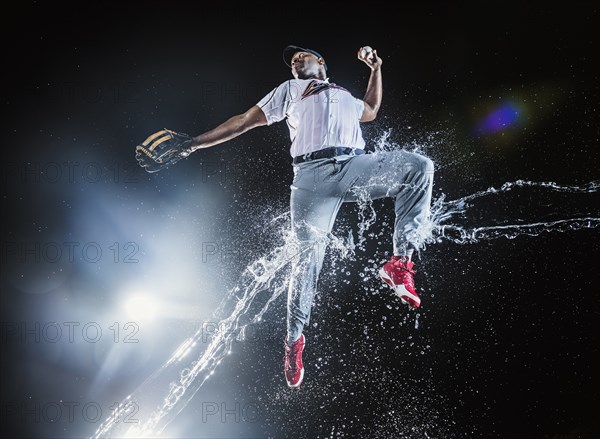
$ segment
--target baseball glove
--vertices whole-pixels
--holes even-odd
[[[181,133],[166,129],[164,129],[151,135],[141,144],[136,146],[136,158],[140,166],[150,173],[159,171],[169,166],[190,155],[192,151],[191,149],[192,137],[185,133]]]

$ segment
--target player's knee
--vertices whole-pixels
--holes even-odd
[[[419,156],[419,168],[422,174],[433,174],[434,172],[434,165],[433,161],[429,158],[424,156]]]

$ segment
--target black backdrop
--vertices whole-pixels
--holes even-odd
[[[369,2],[358,11],[343,11],[329,4],[300,4],[276,9],[207,5],[193,2],[154,2],[45,5],[33,2],[4,17],[4,153],[2,179],[1,401],[3,430],[25,437],[81,437],[91,435],[100,421],[80,409],[87,404],[107,412],[166,360],[191,329],[171,314],[150,327],[140,320],[137,345],[121,344],[127,318],[110,317],[127,288],[139,280],[156,285],[162,300],[172,300],[187,322],[206,321],[246,266],[277,241],[261,228],[272,217],[285,212],[292,177],[285,124],[261,128],[221,146],[200,152],[162,174],[146,175],[133,163],[133,146],[154,130],[165,127],[197,134],[250,107],[276,85],[291,77],[280,56],[286,44],[306,45],[325,54],[331,79],[361,97],[369,70],[355,59],[357,48],[368,43],[383,57],[384,99],[378,120],[363,127],[370,146],[388,132],[390,142],[411,148],[417,145],[436,162],[434,198],[453,199],[519,179],[580,186],[599,179],[597,11],[590,7],[540,8],[527,5],[397,5],[398,12]],[[391,203],[376,200],[375,236],[354,257],[338,263],[328,258],[307,336],[306,381],[299,393],[286,389],[281,369],[285,306],[281,297],[267,314],[265,336],[237,345],[210,383],[165,431],[171,437],[364,437],[599,438],[599,363],[598,232],[592,228],[459,245],[446,241],[429,246],[417,261],[417,284],[424,303],[417,315],[399,304],[363,267],[374,267],[389,247]],[[469,211],[462,224],[481,226],[598,216],[598,196],[526,189],[487,200]],[[519,117],[495,133],[476,129],[484,116],[506,104],[514,105]],[[114,358],[88,334],[83,340],[78,329],[93,323],[125,358],[99,377]],[[357,207],[343,207],[334,234],[356,233]],[[223,404],[232,411],[223,418],[206,414]]]

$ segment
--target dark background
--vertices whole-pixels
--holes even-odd
[[[2,162],[1,387],[1,429],[23,437],[90,437],[100,422],[80,409],[91,402],[106,413],[163,363],[184,338],[210,317],[245,268],[279,241],[263,225],[287,209],[291,171],[286,124],[260,128],[226,144],[200,152],[162,173],[147,175],[133,162],[133,147],[151,133],[163,127],[197,134],[250,107],[291,74],[280,58],[283,47],[294,43],[319,50],[328,61],[330,80],[361,97],[370,71],[355,58],[359,47],[369,44],[383,57],[384,99],[377,121],[363,126],[370,147],[387,132],[389,142],[411,149],[417,146],[436,162],[434,198],[453,199],[519,179],[583,186],[600,177],[597,9],[570,4],[555,8],[513,4],[442,5],[426,3],[396,6],[397,12],[369,1],[358,10],[342,10],[331,4],[296,4],[269,8],[178,2],[103,3],[46,5],[33,1],[4,16],[4,158]],[[287,390],[281,368],[286,301],[280,296],[266,315],[264,335],[251,343],[239,343],[212,380],[165,430],[167,437],[229,437],[600,438],[598,254],[600,246],[596,227],[459,245],[446,240],[428,246],[417,261],[416,283],[423,301],[419,312],[408,312],[372,274],[391,246],[391,201],[382,199],[373,204],[378,216],[365,249],[342,261],[326,260],[305,351],[306,380],[300,391]],[[474,227],[599,216],[597,193],[577,194],[529,188],[487,198],[467,211],[459,224]],[[123,303],[135,292],[160,303],[155,320],[123,314]],[[509,103],[518,109],[518,118],[494,133],[479,128],[486,115]],[[338,236],[357,235],[357,207],[345,205],[333,232]],[[207,403],[233,407],[239,416],[202,418]],[[83,339],[79,329],[92,322],[104,332],[99,342]],[[50,332],[67,322],[76,326],[73,339]],[[138,343],[122,343],[132,320]],[[65,401],[77,408],[69,418]],[[256,408],[256,417],[243,411],[244,407]]]

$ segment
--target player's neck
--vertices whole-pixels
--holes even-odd
[[[316,79],[317,80],[328,81],[328,79],[326,76],[319,73],[320,74],[316,74],[304,77],[299,77],[296,79],[307,80],[312,80]]]

